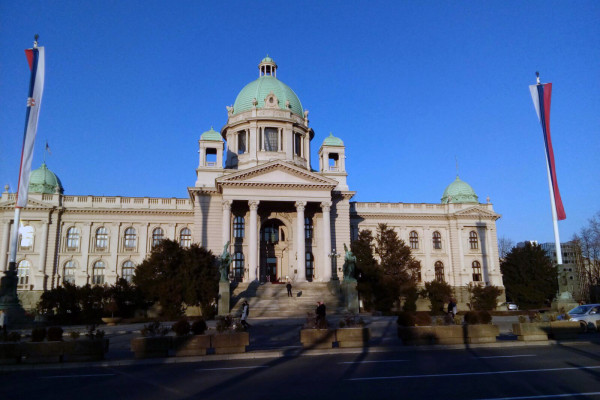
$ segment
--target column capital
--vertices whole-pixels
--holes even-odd
[[[296,200],[295,205],[298,211],[304,211],[305,208],[307,203],[306,201],[297,201]]]
[[[248,202],[250,210],[257,210],[258,206],[260,202],[259,200],[252,200],[248,201]]]
[[[222,206],[224,211],[232,209],[231,208],[232,204],[232,200],[223,200],[222,202]]]
[[[331,208],[332,204],[332,202],[328,201],[324,202],[323,201],[320,205],[322,209],[322,211],[327,212],[329,212]]]

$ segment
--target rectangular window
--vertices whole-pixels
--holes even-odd
[[[295,155],[297,156],[301,156],[301,153],[302,139],[301,135],[297,133],[295,133],[294,136],[294,147]]]
[[[238,150],[237,152],[238,154],[242,154],[246,153],[246,132],[244,131],[239,131],[237,135],[238,139]]]
[[[265,151],[269,151],[274,152],[278,151],[278,129],[276,128],[265,128],[264,131],[264,138],[265,136],[264,142],[265,140],[264,147]]]

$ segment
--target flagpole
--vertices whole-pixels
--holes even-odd
[[[548,153],[546,150],[546,145],[544,145],[544,151],[546,162],[548,181],[552,214],[555,245],[557,264],[561,265],[563,263],[559,231],[558,226],[558,220],[556,208],[556,204],[555,195],[553,187],[552,178],[550,168],[550,161],[548,158]],[[538,86],[542,85],[539,76],[539,72],[536,72],[536,85]]]

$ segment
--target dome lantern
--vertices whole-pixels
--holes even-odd
[[[273,59],[268,56],[268,53],[267,56],[263,58],[259,65],[259,77],[266,76],[271,76],[276,77],[276,75],[277,65]]]

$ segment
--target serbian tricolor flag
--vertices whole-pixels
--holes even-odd
[[[538,77],[538,84],[529,86],[533,101],[536,110],[542,127],[546,153],[547,167],[548,167],[550,183],[552,187],[552,192],[558,220],[565,220],[566,216],[558,187],[553,149],[550,130],[550,109],[551,101],[552,83],[541,84]]]
[[[45,62],[45,57],[44,48],[34,45],[34,48],[25,50],[31,73],[27,103],[26,120],[21,159],[16,206],[18,208],[25,207],[27,203],[28,190],[34,146],[38,122],[39,112],[41,104],[44,84]]]

